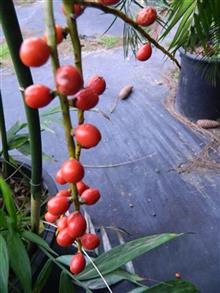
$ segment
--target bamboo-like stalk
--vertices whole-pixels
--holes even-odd
[[[8,163],[10,158],[9,157],[9,151],[7,139],[7,135],[5,123],[4,112],[3,103],[2,99],[1,90],[0,91],[0,130],[2,145],[2,153],[3,157],[2,168],[3,177],[6,178],[9,176],[10,172],[10,166]]]
[[[76,19],[72,17],[73,9],[73,5],[74,1],[64,0],[63,1],[64,6],[67,13],[66,17],[68,29],[73,49],[74,57],[74,61],[75,65],[81,73],[83,79],[82,57],[81,52],[81,47]],[[78,124],[82,124],[84,121],[84,111],[78,109],[77,111],[78,119]],[[81,146],[77,143],[76,142],[75,157],[78,161],[79,160],[81,152]]]
[[[45,2],[45,15],[46,31],[48,38],[48,45],[50,46],[51,50],[51,60],[54,76],[55,77],[56,70],[60,67],[58,55],[55,30],[55,24],[53,10],[53,1],[49,0],[48,0],[46,1]],[[68,149],[68,152],[69,158],[75,158],[75,145],[73,136],[71,135],[72,127],[70,112],[69,107],[69,103],[67,97],[59,93],[56,93],[59,95],[63,119],[63,123],[64,127],[66,140]],[[78,198],[77,190],[76,188],[76,184],[71,184],[70,188],[71,187],[73,199],[75,207],[75,211],[80,209],[80,204]]]
[[[180,70],[181,67],[177,59],[167,50],[161,45],[153,38],[139,25],[132,19],[126,15],[126,14],[119,10],[108,6],[102,5],[101,3],[97,2],[86,1],[76,0],[72,0],[72,4],[74,2],[86,7],[90,7],[98,9],[102,11],[107,14],[111,14],[116,16],[123,20],[123,21],[131,26],[137,31],[151,43],[171,59],[177,66]],[[64,0],[67,1],[69,0]]]
[[[41,134],[40,123],[38,111],[30,108],[24,105],[27,119],[30,139],[31,157],[32,170],[31,175],[31,225],[32,231],[37,232],[39,231],[40,215],[41,188],[42,172],[42,157]],[[6,1],[0,1],[0,18],[3,30],[13,63],[14,67],[20,87],[25,88],[33,83],[31,73],[29,68],[24,65],[21,61],[19,57],[19,51],[21,44],[23,40],[13,2],[12,0],[8,0]]]

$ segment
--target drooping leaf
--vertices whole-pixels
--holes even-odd
[[[8,213],[12,221],[12,222],[16,224],[17,220],[16,214],[16,210],[13,199],[11,191],[8,185],[1,176],[0,179],[0,191],[3,197],[3,200],[6,207]]]
[[[3,293],[8,293],[8,283],[9,267],[9,263],[7,246],[6,242],[2,235],[0,233],[0,292]]]
[[[19,280],[22,286],[24,293],[30,293],[32,292],[31,285],[32,281],[31,268],[30,261],[27,252],[23,243],[20,238],[19,234],[18,233],[14,231],[13,233],[10,233],[8,238],[7,239],[8,253],[9,255],[10,265],[16,276]]]
[[[71,280],[69,276],[63,271],[62,271],[60,276],[59,287],[59,293],[73,293],[75,292],[72,281]]]
[[[33,293],[40,293],[44,287],[52,270],[53,266],[53,263],[49,258],[43,267],[38,275],[37,279],[34,285]]]
[[[165,282],[161,283],[143,291],[143,292],[150,293],[197,293],[199,292],[197,288],[191,283],[187,281],[183,280],[172,280]]]
[[[143,280],[144,279],[136,274],[132,274],[125,271],[121,269],[119,269],[105,275],[104,276],[105,279],[109,286],[116,284],[124,280],[127,280],[133,283],[135,283]],[[95,290],[105,288],[107,287],[101,278],[95,278],[87,281],[82,282],[89,288]]]
[[[183,235],[184,234],[167,233],[162,234],[157,234],[149,236],[139,238],[113,248],[109,251],[102,254],[94,260],[95,264],[102,273],[104,275],[113,271],[119,268],[128,262],[141,255],[165,243]],[[76,277],[80,280],[87,280],[91,278],[95,278],[99,276],[97,272],[91,263],[89,263],[83,272]],[[60,262],[68,266],[70,262],[70,256],[61,256],[56,259]]]
[[[110,241],[110,240],[106,231],[104,227],[102,225],[100,229],[101,233],[102,243],[104,251],[105,252],[110,251],[112,248]]]
[[[58,255],[57,254],[54,250],[52,250],[46,241],[38,235],[30,231],[25,231],[20,235],[26,239],[42,247],[54,255]]]
[[[17,149],[18,148],[25,144],[25,143],[29,141],[29,135],[27,134],[20,134],[22,135],[18,135],[14,136],[8,144],[9,150]]]

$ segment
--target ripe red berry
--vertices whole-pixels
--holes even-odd
[[[78,253],[72,257],[70,264],[70,271],[74,274],[78,274],[83,271],[86,265],[86,263],[84,255],[82,253]]]
[[[150,43],[147,43],[143,45],[136,53],[136,58],[140,61],[144,61],[148,60],[151,56],[152,52],[152,48]]]
[[[81,195],[85,190],[89,188],[90,187],[83,182],[84,181],[80,181],[76,183],[77,190],[79,195]]]
[[[66,66],[61,66],[56,72],[56,77],[55,77],[57,89],[60,93],[68,96],[69,95],[73,95],[77,93],[80,89],[82,86],[83,82],[82,77],[78,69],[70,65],[64,65]]]
[[[92,77],[91,77],[88,82],[88,85],[87,86],[93,90],[97,95],[100,95],[105,91],[106,87],[106,83],[103,77],[97,75]]]
[[[81,15],[84,9],[82,8],[80,4],[73,4],[72,13],[75,13],[73,14],[77,17]],[[68,15],[67,14],[65,10],[64,5],[62,5],[62,11],[64,15]]]
[[[60,184],[61,185],[63,185],[67,183],[63,178],[61,170],[62,169],[58,170],[57,174],[56,172],[56,177],[55,178],[56,182]]]
[[[80,238],[82,246],[86,249],[88,250],[92,250],[96,248],[100,245],[100,241],[99,237],[95,234],[85,233],[87,234],[85,234]]]
[[[84,148],[89,148],[93,147],[97,145],[101,139],[101,133],[94,125],[87,123],[79,125],[75,128],[74,132],[77,142]]]
[[[57,227],[58,231],[65,230],[63,229],[67,228],[67,224],[68,226],[67,221],[67,217],[65,216],[61,218],[57,221]]]
[[[50,223],[52,223],[56,222],[56,221],[58,217],[57,215],[54,215],[48,212],[44,215],[46,221]]]
[[[118,3],[119,2],[121,1],[119,0],[100,0],[99,2],[104,5],[114,5]]]
[[[62,42],[63,38],[63,31],[62,26],[61,26],[58,24],[56,24],[55,27],[56,34],[56,38],[57,44],[60,44]],[[47,42],[47,35],[45,32],[43,39]]]
[[[136,20],[137,24],[141,25],[142,26],[148,26],[150,25],[156,20],[157,16],[157,12],[155,8],[151,7],[144,7],[138,14]]]
[[[24,92],[25,99],[25,103],[30,107],[36,109],[41,108],[47,105],[52,101],[53,97],[49,88],[41,84],[35,84],[26,88]]]
[[[57,196],[70,197],[71,195],[71,191],[69,190],[61,190],[55,195]]]
[[[99,199],[100,197],[100,193],[98,189],[92,188],[90,188],[86,190],[82,193],[81,198],[87,205],[92,205],[96,203]]]
[[[70,204],[68,200],[68,198],[60,196],[55,196],[49,200],[47,204],[49,214],[50,213],[58,216],[63,214],[64,213],[68,210]]]
[[[64,162],[64,163],[61,168],[61,174],[64,180],[69,183],[75,183],[81,180],[84,176],[84,169],[80,162],[74,159],[70,159],[70,160]]]
[[[75,104],[74,104],[78,109],[83,110],[83,111],[88,110],[96,106],[99,100],[99,98],[97,94],[94,91],[87,87],[87,88],[80,90],[77,94],[75,98]]]
[[[69,234],[67,230],[67,228],[66,228],[62,230],[58,233],[58,234],[56,238],[56,240],[58,244],[59,245],[63,247],[66,247],[71,245],[74,241],[74,239],[72,239],[72,238]]]
[[[68,222],[68,224],[67,229],[70,236],[74,239],[81,236],[85,233],[86,227],[87,226],[86,221],[84,217],[80,212],[76,211],[69,215],[67,220]]]
[[[32,67],[38,67],[46,63],[48,59],[50,54],[50,50],[46,42],[41,38],[37,38],[33,37],[25,40],[23,42],[20,49],[20,58],[23,63],[27,66]]]

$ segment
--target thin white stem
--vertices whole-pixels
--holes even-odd
[[[102,274],[99,270],[98,268],[90,257],[84,249],[82,248],[83,253],[85,254],[92,264],[99,275],[103,281],[110,293],[114,293],[113,292],[109,286],[107,282]]]

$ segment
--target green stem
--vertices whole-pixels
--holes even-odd
[[[139,25],[132,19],[126,15],[126,14],[119,10],[108,6],[103,5],[97,2],[84,1],[78,0],[74,0],[74,2],[86,7],[92,7],[100,10],[108,14],[112,14],[118,17],[131,26],[137,31],[151,43],[157,48],[170,58],[177,66],[180,70],[181,67],[177,59],[167,50],[161,45],[153,38]]]
[[[7,140],[7,135],[5,123],[4,112],[3,104],[2,100],[1,89],[0,91],[0,130],[2,145],[2,152],[3,156],[2,169],[3,177],[6,178],[10,175],[10,165],[8,164],[9,160],[9,155],[8,151],[9,151]]]
[[[32,212],[31,223],[32,231],[39,232],[40,212],[41,188],[42,172],[42,156],[41,133],[39,115],[38,111],[30,108],[24,105],[28,124],[30,140],[32,173],[31,171],[31,214]],[[23,41],[16,13],[12,0],[5,1],[0,1],[0,18],[3,30],[5,37],[10,53],[14,66],[18,81],[21,88],[25,88],[32,84],[33,84],[31,73],[29,68],[24,65],[21,61],[19,57],[19,51],[22,41]]]
[[[83,79],[82,57],[81,52],[81,47],[79,35],[76,21],[72,16],[73,10],[72,12],[73,7],[73,3],[76,1],[63,0],[64,6],[67,13],[66,20],[67,18],[67,24],[73,49],[75,66],[76,66],[81,73]],[[80,110],[77,111],[78,119],[78,124],[80,124],[84,123],[84,111]],[[81,152],[81,147],[77,142],[75,152],[75,157],[78,161],[79,160]]]
[[[53,69],[54,77],[55,77],[56,70],[60,67],[58,55],[55,30],[55,24],[53,12],[53,1],[49,0],[45,1],[45,14],[46,30],[48,37],[48,45],[50,46],[51,50],[51,60]],[[71,135],[72,127],[70,112],[69,107],[69,103],[67,97],[58,93],[60,100],[61,107],[62,111],[63,121],[65,133],[69,156],[71,158],[75,158],[75,145],[73,136]],[[76,184],[71,184],[70,186],[72,191],[73,199],[75,206],[75,210],[79,210],[80,208],[80,203],[79,203],[77,191]]]

